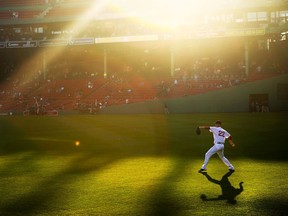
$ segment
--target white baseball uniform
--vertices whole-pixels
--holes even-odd
[[[202,169],[206,170],[207,165],[211,156],[217,153],[220,158],[229,168],[229,169],[234,170],[234,167],[224,155],[224,148],[225,140],[230,137],[230,134],[224,129],[220,127],[216,127],[212,126],[209,129],[209,131],[213,133],[214,141],[214,145],[206,152],[205,157],[204,164],[202,165]]]

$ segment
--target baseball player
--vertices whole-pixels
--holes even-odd
[[[214,145],[206,152],[205,157],[204,163],[199,171],[200,172],[206,171],[206,168],[209,161],[210,157],[216,153],[217,153],[220,158],[228,167],[230,172],[234,172],[234,167],[224,155],[224,147],[225,141],[227,138],[229,142],[232,147],[235,147],[235,145],[233,141],[232,142],[232,137],[226,130],[221,127],[221,122],[222,121],[218,120],[215,122],[215,126],[199,126],[200,129],[206,129],[213,133],[214,141]]]

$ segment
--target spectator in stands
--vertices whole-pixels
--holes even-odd
[[[12,19],[18,19],[19,17],[19,13],[16,11],[12,11]]]

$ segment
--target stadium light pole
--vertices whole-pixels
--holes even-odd
[[[248,75],[249,73],[249,43],[246,39],[244,46],[244,48],[245,52],[244,50],[245,65],[245,74]]]
[[[174,50],[172,47],[170,50],[170,74],[173,78],[174,76],[175,67],[174,60]]]
[[[43,79],[46,80],[47,74],[47,64],[46,55],[46,51],[44,50],[42,54],[42,65]]]
[[[104,72],[104,78],[108,77],[107,76],[107,50],[105,47],[103,51],[104,53],[104,58],[103,59],[104,63],[103,61],[104,66],[104,70],[103,68]]]

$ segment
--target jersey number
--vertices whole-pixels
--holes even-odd
[[[225,137],[225,135],[224,131],[219,131],[218,134],[218,136]]]

